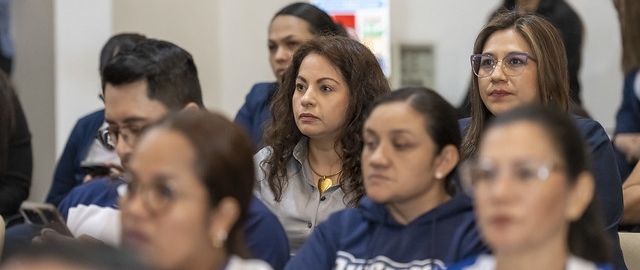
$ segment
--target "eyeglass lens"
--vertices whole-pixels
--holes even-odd
[[[136,196],[140,196],[147,208],[154,213],[160,212],[168,207],[176,198],[176,193],[165,181],[155,181],[149,185],[140,185],[137,181],[127,177],[128,179],[124,189],[119,190],[119,195],[123,197],[128,202]]]
[[[496,67],[501,62],[502,71],[509,76],[516,76],[522,74],[527,64],[528,56],[526,53],[511,53],[501,60],[496,60],[493,56],[486,54],[473,55],[471,58],[472,65],[474,74],[479,77],[486,77],[491,75],[494,71]]]

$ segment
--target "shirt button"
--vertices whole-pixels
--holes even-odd
[[[312,224],[313,225],[310,221],[307,225],[308,228],[312,228]]]
[[[326,197],[324,196],[320,198],[321,201],[325,201],[326,199]]]

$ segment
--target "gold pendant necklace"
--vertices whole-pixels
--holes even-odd
[[[334,174],[328,175],[326,175],[320,174],[313,169],[311,165],[311,162],[309,162],[309,166],[313,173],[322,177],[318,178],[317,185],[320,195],[320,196],[333,185],[333,180],[330,178],[338,175],[343,171],[341,170]]]

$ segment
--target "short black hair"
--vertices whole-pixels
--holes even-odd
[[[204,108],[201,89],[195,64],[191,54],[173,43],[155,39],[148,39],[137,44],[132,49],[120,52],[107,63],[102,71],[102,94],[104,95],[106,83],[117,86],[143,80],[147,83],[147,95],[150,99],[159,101],[171,111],[180,110],[189,103],[196,103],[200,108]]]
[[[122,33],[113,36],[106,42],[102,49],[100,54],[99,65],[99,71],[102,71],[105,66],[111,58],[115,56],[118,52],[123,51],[129,50],[135,46],[139,42],[146,40],[146,38],[144,35],[133,33]]]

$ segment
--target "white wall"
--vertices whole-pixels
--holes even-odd
[[[72,126],[79,117],[102,106],[98,96],[100,85],[98,70],[98,55],[102,45],[111,34],[111,9],[110,0],[59,0],[53,1],[21,0],[12,2],[12,29],[16,50],[13,79],[25,111],[32,135],[32,145],[34,156],[33,180],[30,199],[43,201],[49,188],[56,160],[63,148]]]
[[[11,8],[12,27],[15,49],[15,58],[12,78],[25,112],[32,136],[33,161],[34,167],[31,194],[31,198],[41,199],[49,186],[52,171],[56,158],[55,150],[56,128],[55,114],[54,67],[53,4],[51,1],[32,0],[13,1]]]
[[[218,65],[217,52],[219,46],[218,41],[220,37],[216,28],[219,10],[218,5],[220,1],[200,0],[186,0],[182,1],[164,0],[113,0],[113,33],[132,32],[143,34],[150,38],[162,39],[172,42],[190,52],[194,58],[199,74],[205,105],[210,106],[216,106],[218,102],[217,82],[220,77],[218,73],[221,67]]]
[[[267,59],[267,27],[272,15],[279,9],[292,1],[288,0],[256,1],[243,0],[231,1],[191,0],[184,1],[154,0],[114,0],[113,4],[114,14],[114,32],[134,31],[145,34],[150,37],[165,39],[173,42],[191,52],[196,61],[203,90],[204,102],[208,108],[221,111],[229,117],[235,116],[252,84],[258,81],[274,81]]]
[[[255,82],[275,80],[268,65],[268,52],[266,48],[267,27],[273,13],[293,0],[252,0],[91,0],[57,0],[53,1],[21,0],[13,2],[12,10],[16,55],[14,79],[27,114],[28,120],[33,133],[35,162],[33,198],[42,199],[49,186],[53,168],[72,126],[78,118],[101,106],[97,96],[100,90],[97,68],[99,50],[110,35],[122,32],[138,32],[154,38],[169,40],[191,52],[195,59],[204,92],[204,102],[209,108],[219,110],[232,118],[243,102],[246,94]],[[496,8],[501,0],[450,0],[446,1],[392,0],[390,6],[392,47],[401,44],[431,44],[435,47],[436,75],[436,89],[451,102],[457,105],[461,102],[470,77],[468,59],[476,34],[486,21],[490,12]],[[581,75],[583,101],[590,113],[610,131],[614,125],[614,116],[620,101],[622,78],[619,66],[620,52],[619,30],[614,9],[610,1],[567,0],[583,18],[586,32]]]
[[[622,96],[623,75],[621,69],[621,45],[619,24],[617,20],[617,15],[611,1],[575,0],[569,1],[579,14],[583,20],[586,32],[582,58],[582,66],[580,75],[583,103],[592,116],[602,124],[611,135],[615,127],[615,115],[620,104]]]
[[[99,54],[103,45],[111,35],[112,14],[110,0],[55,0],[54,5],[54,52],[55,62],[54,67],[55,81],[56,153],[56,157],[61,154],[70,132],[77,119],[83,115],[103,107],[103,103],[98,96],[101,91],[101,86],[99,72]]]

